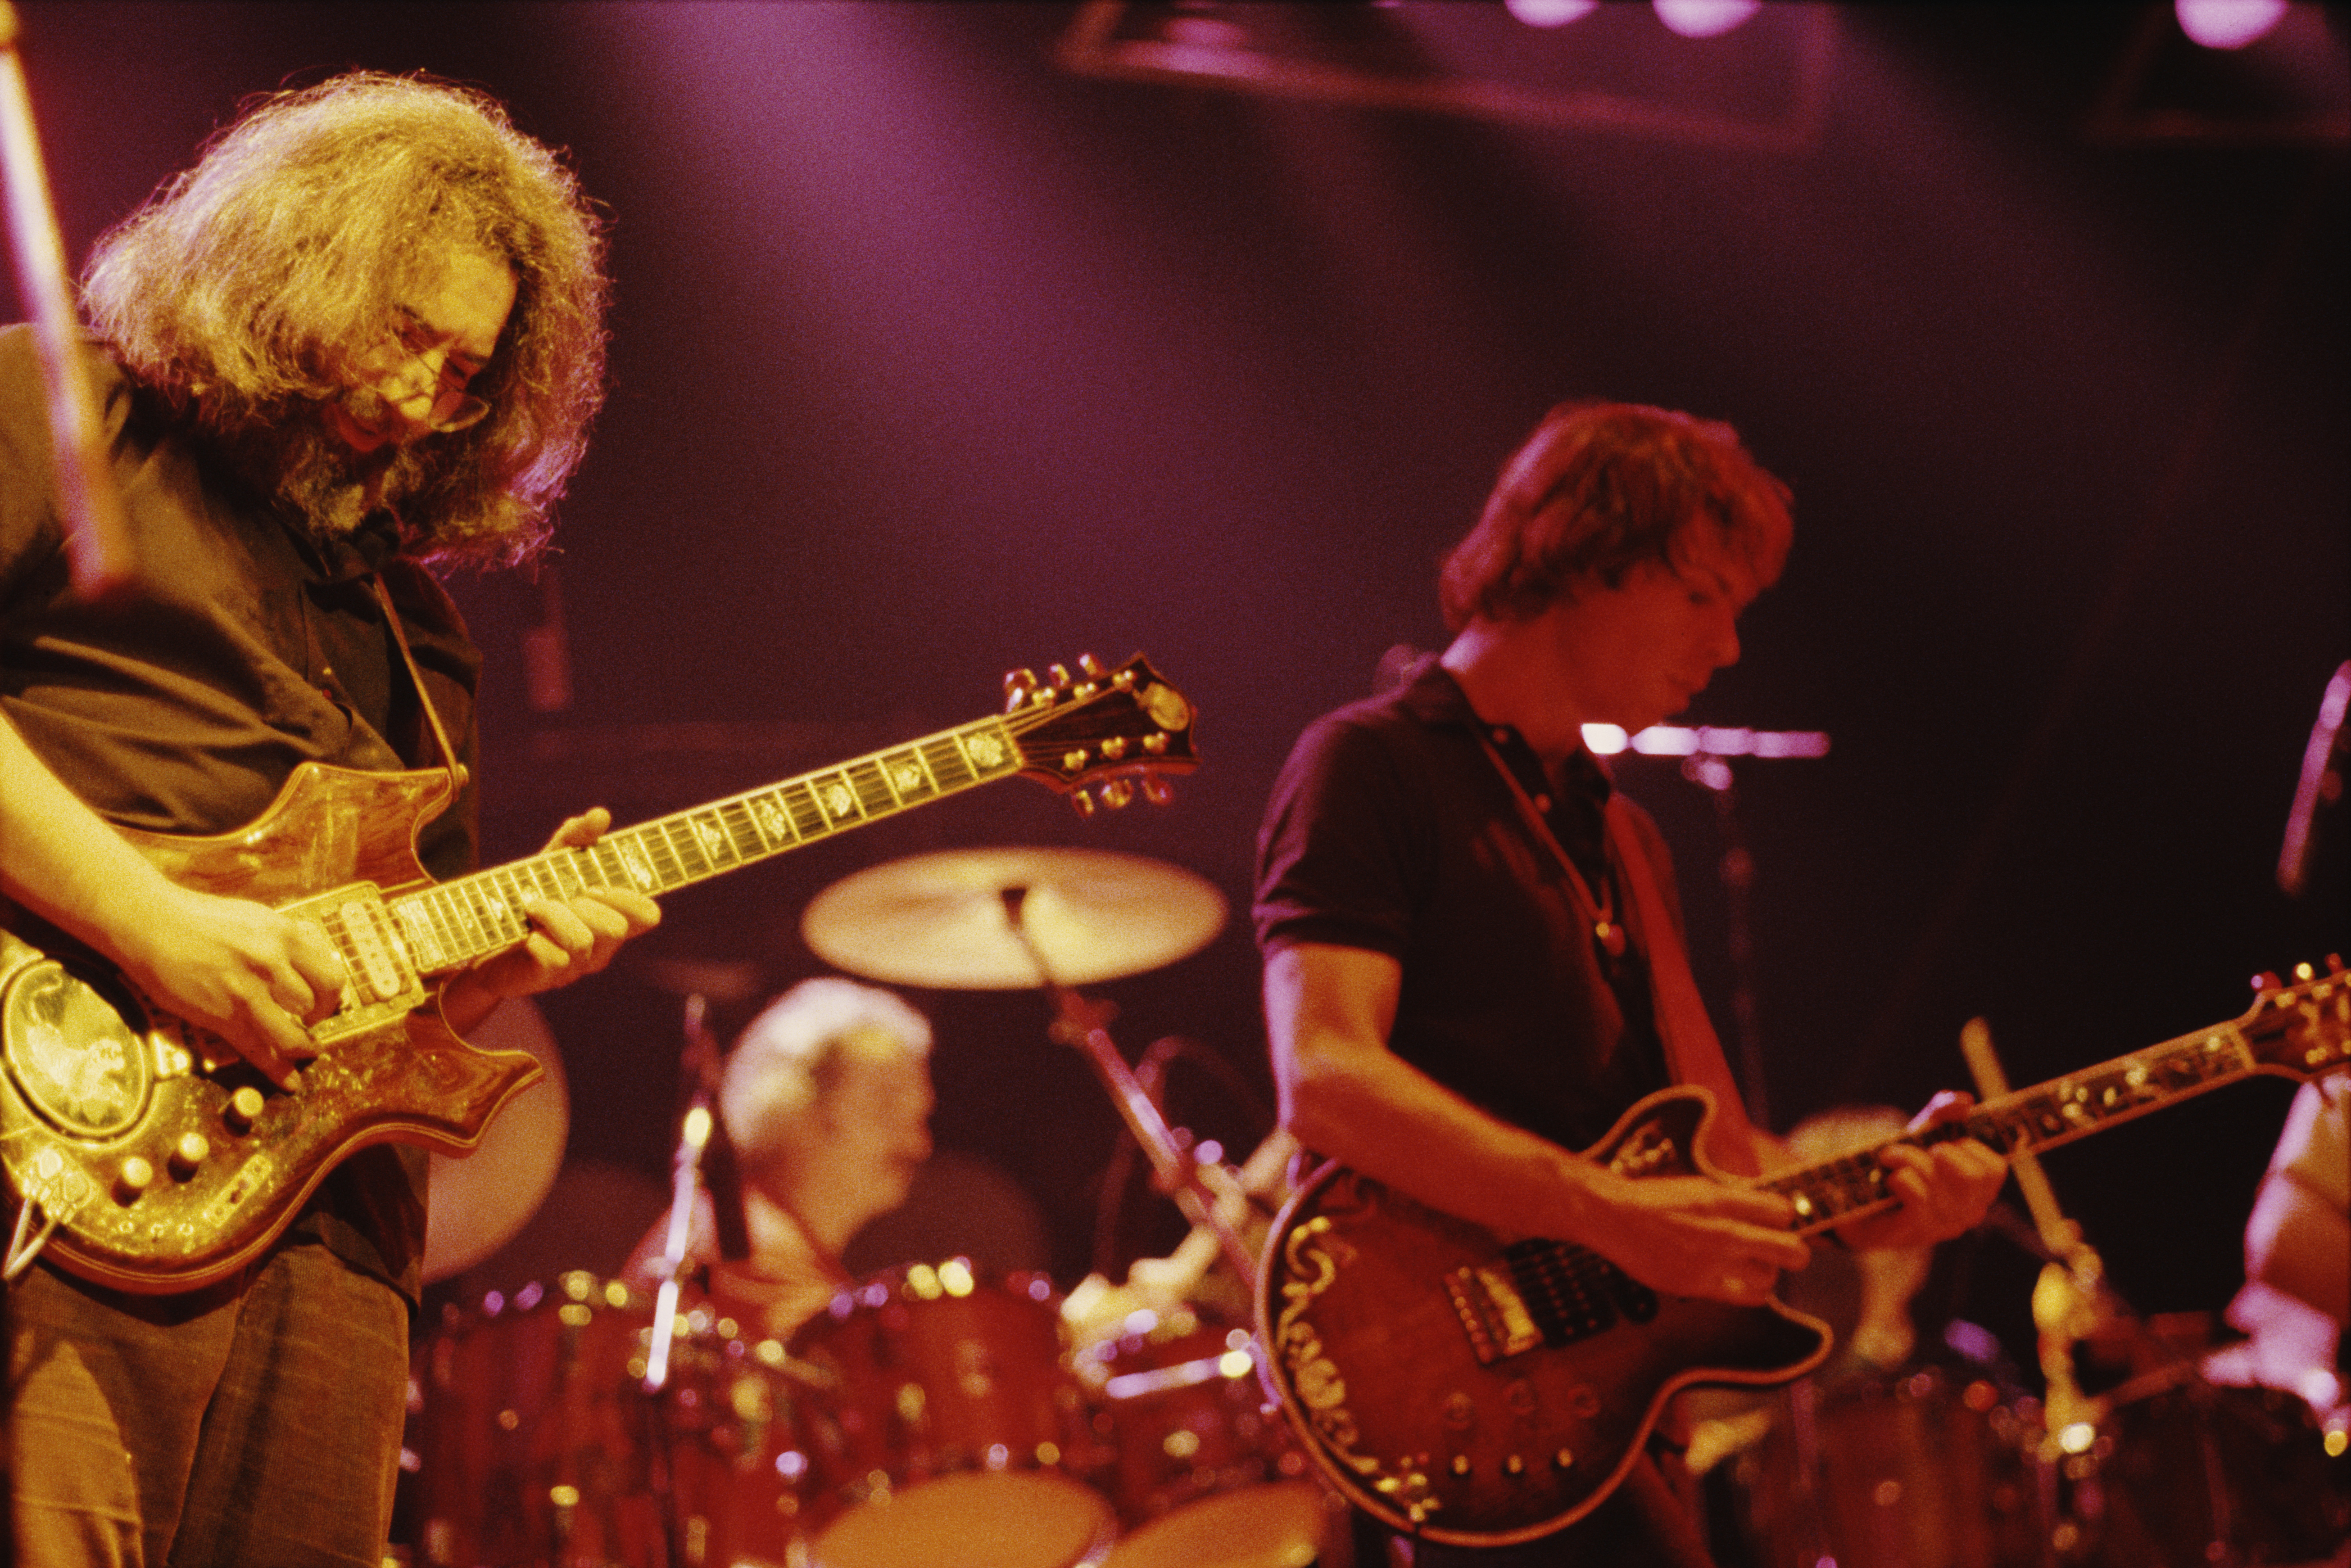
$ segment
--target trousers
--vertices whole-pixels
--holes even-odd
[[[321,1246],[284,1243],[232,1279],[193,1293],[142,1297],[91,1285],[38,1262],[8,1288],[16,1560],[43,1568],[381,1568],[389,1523],[406,1391],[408,1308],[390,1284],[352,1270]]]

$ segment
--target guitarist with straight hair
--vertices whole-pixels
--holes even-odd
[[[183,1024],[189,1055],[253,1079],[240,1092],[277,1115],[318,1046],[310,1033],[364,977],[313,924],[250,899],[172,882],[114,828],[161,835],[226,835],[264,816],[302,764],[360,770],[443,769],[414,848],[435,881],[473,870],[475,850],[474,699],[480,657],[432,570],[519,562],[538,549],[602,395],[606,283],[601,224],[562,162],[473,90],[362,72],[263,100],[94,249],[83,298],[101,340],[86,354],[136,561],[129,590],[97,604],[72,595],[30,335],[0,335],[0,920],[34,948],[98,958]],[[9,1288],[18,1559],[38,1564],[378,1565],[387,1531],[424,1229],[424,1152],[379,1144],[341,1161],[277,1241],[201,1289],[138,1292],[92,1284],[38,1259]],[[450,978],[436,1006],[460,1033],[505,998],[593,973],[658,916],[651,899],[624,887],[525,901],[528,937]],[[10,1073],[58,1084],[51,1112],[103,1119],[173,1063],[140,1034],[78,1043],[39,1015],[12,1038]],[[202,1183],[260,1113],[210,1134],[174,1133],[173,1162],[122,1161],[115,1190],[80,1206],[104,1214]],[[319,856],[373,833],[406,841],[406,820],[357,807],[319,813]],[[610,826],[601,810],[565,822],[557,842],[584,848]],[[16,1194],[26,1218],[70,1197]],[[240,1168],[265,1181],[271,1155],[246,1148]]]
[[[1641,1096],[1677,1082],[1710,1089],[1719,1106],[1703,1154],[1720,1171],[1747,1176],[1784,1161],[1771,1139],[1749,1124],[1687,971],[1669,861],[1652,821],[1614,790],[1581,737],[1586,723],[1637,731],[1674,715],[1739,654],[1737,617],[1779,574],[1792,535],[1786,487],[1755,463],[1729,427],[1653,407],[1585,402],[1554,408],[1505,466],[1481,518],[1444,565],[1440,596],[1455,640],[1388,694],[1337,711],[1307,729],[1277,782],[1260,840],[1256,911],[1270,1037],[1284,1124],[1305,1146],[1416,1202],[1507,1238],[1549,1238],[1587,1249],[1631,1281],[1613,1288],[1634,1319],[1666,1295],[1754,1307],[1809,1256],[1789,1198],[1689,1174],[1637,1175],[1638,1164],[1584,1155]],[[1440,1543],[1457,1515],[1423,1508],[1414,1563],[1645,1568],[1708,1562],[1696,1518],[1657,1457],[1627,1453],[1627,1468],[1596,1486],[1564,1530],[1516,1529],[1500,1544]],[[1883,1154],[1895,1207],[1844,1227],[1853,1247],[1921,1245],[1958,1235],[1980,1220],[2006,1174],[1999,1154],[1964,1137]],[[1452,1475],[1469,1473],[1468,1436],[1510,1427],[1512,1408],[1474,1409],[1466,1395],[1415,1385],[1465,1438]],[[1405,1510],[1431,1495],[1443,1455],[1414,1457],[1358,1497]],[[1319,1358],[1291,1370],[1329,1432],[1347,1432],[1347,1382]],[[1563,1448],[1507,1458],[1510,1479],[1593,1463]],[[1409,1381],[1419,1361],[1399,1342],[1361,1359]],[[1327,1271],[1291,1291],[1301,1301],[1355,1260],[1336,1249],[1316,1260]],[[1276,1333],[1273,1356],[1317,1356],[1311,1335]],[[1940,1096],[1920,1121],[1957,1118],[1969,1102]],[[1365,1519],[1363,1560],[1384,1560]],[[1520,1384],[1517,1416],[1531,1414],[1535,1396]]]

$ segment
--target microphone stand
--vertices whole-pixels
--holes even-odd
[[[645,1394],[659,1395],[667,1380],[677,1301],[687,1262],[696,1186],[710,1190],[720,1256],[737,1261],[749,1255],[737,1164],[716,1107],[719,1052],[705,1025],[706,999],[697,992],[685,998],[684,1073],[695,1088],[682,1124],[680,1142],[674,1158],[672,1198],[666,1228],[662,1270],[643,1385]]]
[[[1042,990],[1056,1012],[1048,1037],[1084,1054],[1154,1167],[1156,1186],[1167,1194],[1190,1223],[1211,1233],[1253,1296],[1258,1280],[1258,1261],[1229,1219],[1203,1164],[1178,1145],[1165,1121],[1106,1030],[1115,1009],[1111,1004],[1088,1002],[1077,990],[1058,981],[1022,921],[1022,910],[1029,889],[1015,886],[1001,893],[1009,927],[1036,966]]]

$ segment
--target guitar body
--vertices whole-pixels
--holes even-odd
[[[124,978],[22,911],[0,904],[0,1167],[57,1225],[47,1250],[69,1271],[105,1285],[142,1293],[189,1290],[227,1276],[266,1249],[338,1161],[364,1145],[398,1139],[460,1153],[475,1146],[489,1117],[541,1071],[525,1052],[475,1051],[444,1024],[434,993],[404,967],[372,987],[355,975],[343,1012],[314,1031],[324,1046],[291,1092],[278,1091],[219,1040],[149,1004]],[[233,834],[182,838],[125,831],[144,855],[181,885],[349,923],[357,905],[381,911],[384,895],[429,882],[414,853],[415,831],[445,805],[450,782],[444,772],[368,773],[305,762],[260,819]]]
[[[229,1276],[273,1242],[336,1163],[366,1145],[399,1140],[460,1154],[475,1146],[489,1118],[541,1071],[526,1052],[475,1051],[448,1029],[437,1004],[440,980],[528,939],[530,904],[617,887],[653,896],[1000,779],[1025,776],[1091,810],[1166,798],[1165,777],[1193,768],[1192,705],[1138,654],[1113,670],[1081,656],[1076,674],[1056,664],[1048,682],[1015,671],[1003,712],[805,775],[607,833],[584,850],[565,847],[435,884],[414,854],[418,829],[449,803],[444,772],[369,773],[304,762],[259,820],[234,833],[204,837],[124,835],[179,885],[256,901],[318,925],[348,976],[339,1012],[309,1030],[321,1053],[280,1091],[215,1036],[173,1017],[73,940],[0,899],[0,1170],[57,1264],[97,1283],[150,1294],[191,1290]]]
[[[1667,1397],[1691,1384],[1771,1385],[1791,1381],[1822,1362],[1830,1343],[1825,1324],[1771,1301],[1753,1307],[1655,1295],[1586,1249],[1538,1239],[1509,1246],[1490,1230],[1427,1207],[1333,1164],[1314,1174],[1277,1218],[1261,1269],[1260,1324],[1267,1379],[1323,1473],[1353,1502],[1395,1529],[1447,1544],[1497,1545],[1531,1540],[1569,1525],[1596,1507],[1632,1468]],[[1691,1155],[1713,1104],[1703,1091],[1677,1088],[1638,1103],[1589,1155],[1634,1176],[1715,1174]]]

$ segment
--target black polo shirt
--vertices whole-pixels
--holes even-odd
[[[1606,871],[1600,812],[1610,784],[1595,762],[1580,755],[1555,782],[1513,728],[1483,725],[1452,676],[1431,657],[1395,693],[1342,708],[1306,729],[1278,779],[1259,840],[1255,923],[1265,951],[1304,941],[1367,949],[1396,959],[1403,975],[1390,1047],[1403,1059],[1495,1116],[1573,1150],[1594,1144],[1634,1101],[1667,1082],[1644,963],[1636,951],[1610,965],[1600,952],[1557,857],[1531,829],[1479,737],[1489,740],[1588,877]],[[1671,867],[1653,822],[1635,807],[1634,822],[1661,886],[1672,888]]]

